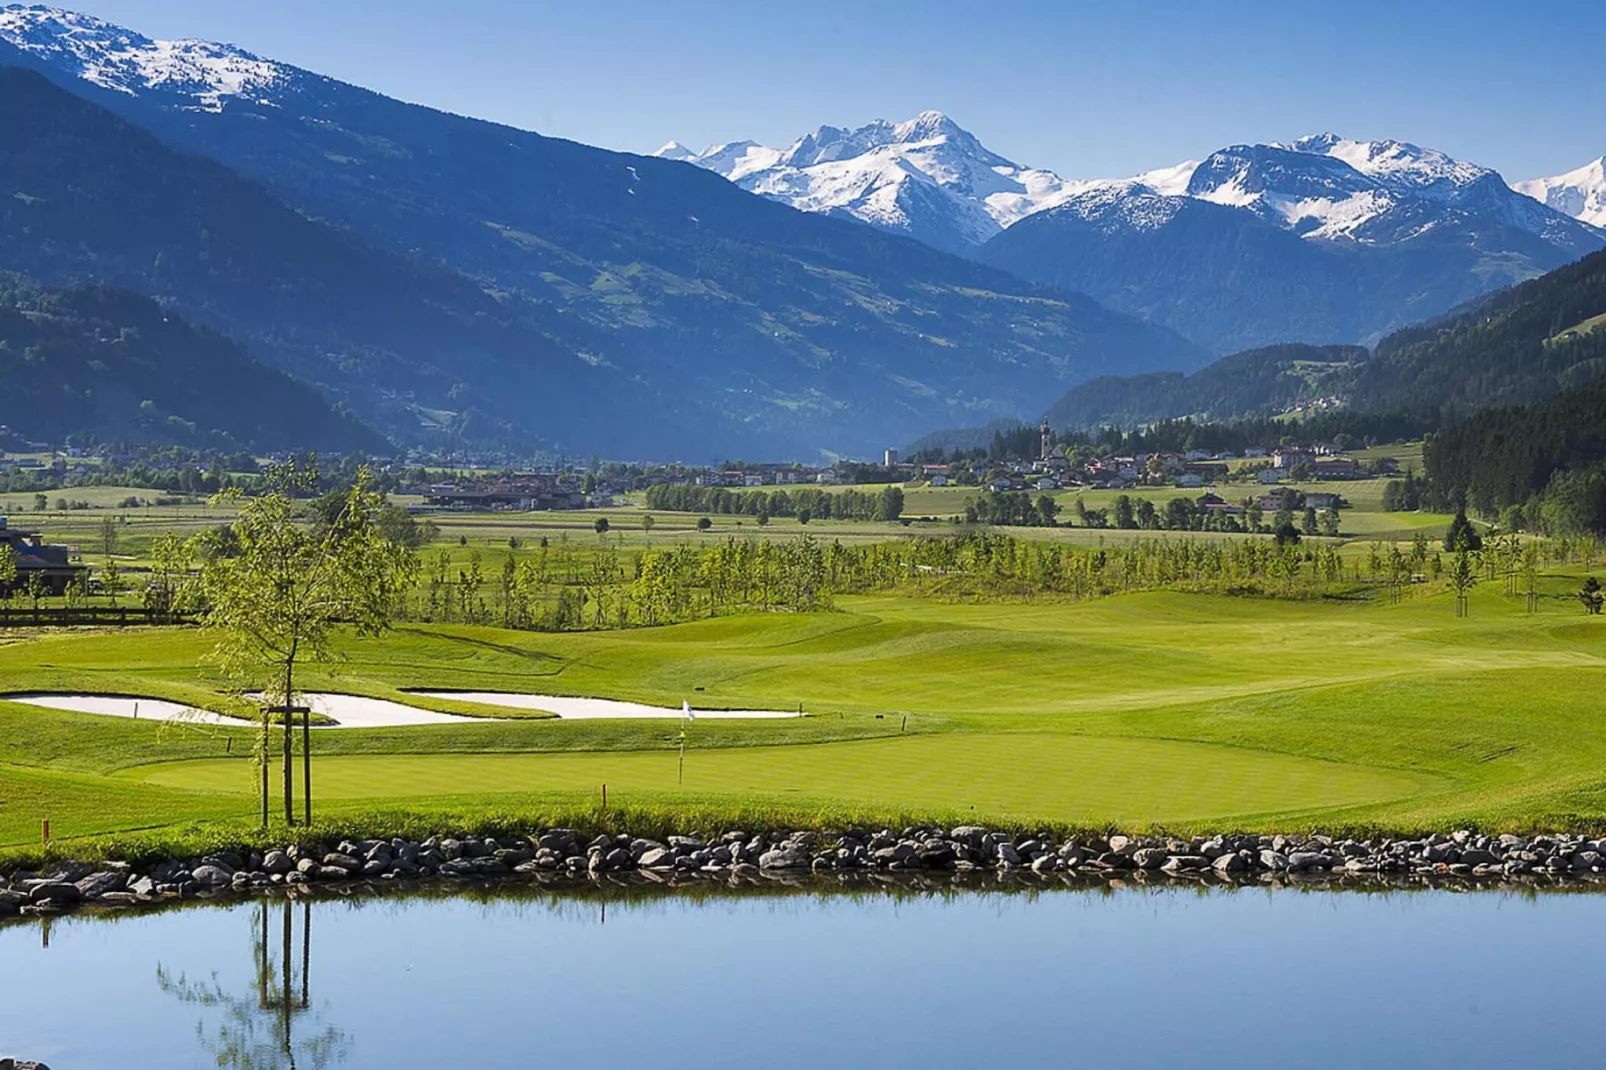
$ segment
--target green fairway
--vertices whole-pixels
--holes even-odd
[[[1393,605],[1384,597],[1289,600],[1151,591],[1081,602],[1002,600],[967,603],[896,596],[840,597],[836,613],[728,616],[669,627],[574,633],[513,632],[485,626],[405,624],[381,640],[338,639],[339,662],[304,667],[301,685],[495,717],[496,709],[415,697],[407,689],[463,689],[607,697],[704,708],[805,708],[810,717],[781,721],[700,720],[692,727],[684,786],[675,783],[677,722],[524,720],[316,733],[315,779],[329,813],[382,804],[426,814],[517,807],[537,798],[590,804],[605,781],[612,797],[671,807],[785,807],[1095,824],[1282,828],[1328,826],[1419,828],[1474,822],[1492,827],[1606,826],[1606,620],[1583,617],[1574,597],[1581,571],[1544,575],[1538,614],[1487,582],[1472,592],[1470,618],[1456,619],[1448,593],[1425,586]],[[242,815],[251,809],[250,728],[165,727],[0,702],[0,845],[37,842],[42,817],[60,837]],[[222,681],[201,667],[210,642],[191,628],[11,635],[0,647],[0,691],[81,691],[145,695],[228,709]]]
[[[696,796],[782,797],[825,804],[841,803],[927,811],[975,811],[983,814],[1061,822],[1114,821],[1135,824],[1349,806],[1417,794],[1435,783],[1429,776],[1192,743],[1053,735],[945,735],[801,746],[691,750],[686,757],[684,784],[678,784],[676,751],[534,755],[470,755],[331,758],[317,765],[318,793],[325,799],[384,798],[414,800],[434,796],[551,792],[596,793],[605,782],[614,797],[627,802],[631,793],[677,791]],[[251,794],[253,769],[246,761],[175,762],[133,771],[145,783],[180,789]]]

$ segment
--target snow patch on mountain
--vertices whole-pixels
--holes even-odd
[[[1606,228],[1606,155],[1575,170],[1557,176],[1522,181],[1512,184],[1515,190],[1563,214],[1595,226]]]
[[[145,90],[164,90],[193,98],[195,108],[218,112],[227,98],[247,98],[267,104],[273,90],[287,80],[292,68],[260,58],[237,47],[198,40],[157,41],[90,16],[42,6],[10,5],[0,9],[0,38],[26,53],[106,89],[133,95]]]

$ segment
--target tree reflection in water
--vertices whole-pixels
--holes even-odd
[[[280,949],[276,957],[269,932],[273,903],[260,900],[253,921],[254,993],[240,997],[226,992],[214,974],[207,982],[192,981],[182,973],[175,977],[158,964],[157,980],[162,989],[184,1002],[222,1011],[222,1019],[209,1035],[207,1014],[196,1023],[197,1040],[216,1057],[215,1065],[226,1070],[320,1070],[347,1057],[352,1039],[342,1030],[322,1022],[310,1005],[310,948],[311,902],[301,902],[301,942],[298,977],[294,952],[294,905],[288,898],[280,903]]]

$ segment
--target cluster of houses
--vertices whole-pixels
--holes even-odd
[[[1078,463],[1052,447],[1051,437],[1045,435],[1041,456],[1028,460],[971,460],[942,463],[901,462],[895,450],[887,450],[880,464],[814,466],[791,463],[743,464],[737,467],[671,465],[655,466],[608,466],[593,476],[570,469],[544,470],[476,477],[409,488],[432,510],[545,510],[607,506],[626,493],[661,484],[741,489],[892,482],[940,487],[963,486],[1008,491],[1050,492],[1077,487],[1120,489],[1163,486],[1205,488],[1235,478],[1268,486],[1296,480],[1343,481],[1367,478],[1393,470],[1393,462],[1385,460],[1369,470],[1331,444],[1274,448],[1248,448],[1240,454],[1196,450],[1109,456]]]
[[[974,479],[974,471],[948,465],[927,465],[912,475],[938,487],[952,483],[982,485],[997,491],[1020,490],[1050,491],[1064,488],[1131,489],[1146,486],[1206,487],[1225,481],[1236,467],[1244,479],[1271,486],[1294,480],[1345,481],[1370,478],[1398,469],[1391,459],[1382,460],[1370,471],[1353,458],[1340,455],[1336,448],[1319,446],[1276,449],[1249,448],[1242,455],[1198,450],[1108,456],[1077,465],[1063,455],[1051,452],[1039,459],[988,463],[984,477]]]

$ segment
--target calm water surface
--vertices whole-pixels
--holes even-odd
[[[238,1067],[822,1067],[931,1068],[1012,1066],[1595,1067],[1606,1065],[1606,896],[1129,889],[1112,893],[1055,891],[1034,896],[976,892],[945,898],[883,894],[598,901],[556,898],[385,898],[258,902],[111,918],[78,917],[0,928],[0,1053],[47,1060],[54,1069]]]

